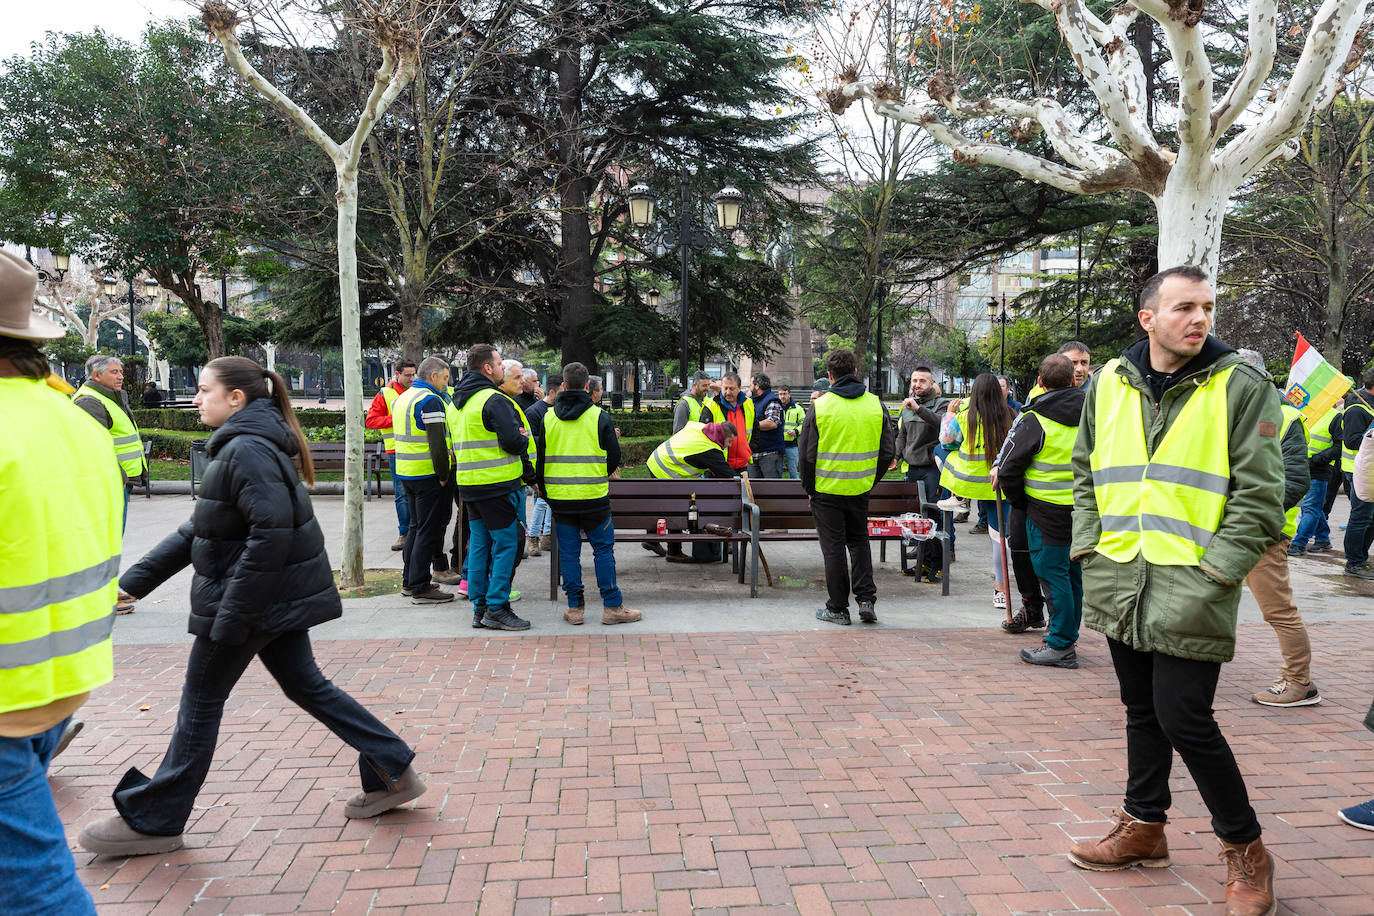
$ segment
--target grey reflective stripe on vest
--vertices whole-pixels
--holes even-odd
[[[1026,489],[1048,490],[1059,491],[1061,490],[1066,491],[1071,489],[1072,480],[1040,480],[1029,478],[1024,478],[1022,482]]]
[[[0,644],[0,668],[11,669],[40,664],[58,658],[73,655],[98,645],[110,639],[114,623],[114,612],[112,606],[110,612],[104,616],[71,629],[49,633],[30,640],[14,643]]]
[[[569,456],[559,455],[546,455],[545,458],[546,463],[604,464],[606,461],[606,455],[573,455]]]
[[[1118,483],[1139,483],[1143,480],[1147,465],[1121,465],[1117,466],[1099,468],[1092,471],[1092,481],[1094,486]]]
[[[134,444],[139,441],[139,437],[137,433],[128,436],[116,437],[112,438],[116,447]]]
[[[423,453],[396,453],[395,457],[397,461],[427,461],[431,459],[431,455],[427,452]]]
[[[858,452],[822,452],[817,454],[817,460],[853,461],[868,460],[877,460],[879,453],[876,449],[872,451]]]
[[[1133,516],[1103,515],[1099,518],[1103,531],[1120,532],[1139,532],[1143,530],[1158,531],[1171,534],[1192,542],[1205,549],[1216,534],[1210,530],[1192,525],[1186,521],[1153,514],[1143,514],[1139,517]]]
[[[683,479],[694,476],[693,469],[678,457],[668,439],[662,445],[667,459],[671,460],[672,466],[655,452],[650,458],[657,460],[658,466],[666,473],[678,479]],[[682,470],[678,468],[686,468],[687,470]]]
[[[496,447],[500,444],[497,439],[472,440],[466,440],[454,443],[455,450],[461,450]]]
[[[52,605],[68,602],[89,594],[108,584],[117,577],[121,560],[120,554],[86,569],[30,585],[0,588],[0,613],[24,613]]]
[[[1180,466],[1151,463],[1146,474],[1147,479],[1179,484],[1225,496],[1229,493],[1229,477]]]
[[[1038,460],[1031,460],[1030,468],[1037,471],[1048,473],[1072,473],[1073,467],[1071,463],[1055,463],[1045,462]]]
[[[957,479],[972,483],[990,483],[990,475],[971,475],[963,473],[952,464],[946,463],[945,470]]]
[[[876,476],[876,469],[872,468],[861,470],[844,471],[840,470],[828,470],[817,467],[815,471],[816,478],[835,479],[862,479],[871,478]]]
[[[400,442],[408,444],[424,444],[428,442],[428,435],[420,435],[400,433],[395,433],[393,437],[395,442]]]
[[[584,477],[559,477],[545,476],[542,481],[547,485],[558,485],[567,486],[590,485],[605,483],[608,481],[607,475],[603,475]]]
[[[519,456],[509,455],[504,457],[477,461],[467,461],[459,460],[457,463],[457,469],[467,471],[500,467],[519,462]]]

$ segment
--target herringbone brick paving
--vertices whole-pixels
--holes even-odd
[[[342,800],[356,789],[354,753],[285,699],[256,662],[229,702],[216,761],[179,853],[117,861],[75,852],[102,914],[334,913],[419,914],[730,913],[1220,913],[1225,880],[1205,811],[1182,766],[1176,766],[1171,869],[1091,873],[1072,868],[1064,854],[1073,839],[1101,834],[1124,781],[1123,718],[1103,640],[1085,633],[1080,671],[1035,669],[1014,660],[1015,650],[1035,640],[970,629],[713,635],[602,633],[590,627],[584,636],[318,642],[316,652],[327,674],[378,713],[414,745],[431,788],[418,807],[364,822],[342,818]],[[1374,914],[1374,836],[1339,823],[1334,809],[1374,793],[1374,738],[1359,724],[1370,699],[1374,623],[1346,622],[1311,626],[1322,706],[1273,712],[1247,700],[1278,669],[1273,634],[1265,625],[1242,626],[1237,661],[1224,667],[1216,708],[1243,768],[1278,866],[1278,890],[1286,913]],[[175,717],[186,647],[136,646],[116,648],[117,680],[82,710],[88,729],[53,768],[53,786],[69,833],[112,810],[109,793],[127,766],[156,767]]]

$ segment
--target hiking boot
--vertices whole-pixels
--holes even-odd
[[[987,533],[989,529],[986,522],[978,522],[970,529],[970,533],[978,534],[979,533]]]
[[[527,537],[526,552],[526,557],[536,557],[541,556],[541,551],[538,537],[533,536]]]
[[[1000,626],[1007,633],[1018,634],[1030,629],[1044,628],[1046,624],[1043,611],[1043,607],[1039,608],[1032,607],[1023,599],[1020,606],[1013,614],[1010,622],[1004,620]],[[1002,593],[998,592],[999,598]],[[1000,606],[1005,607],[1005,603]]]
[[[346,802],[344,812],[346,817],[352,819],[375,817],[421,796],[426,790],[426,784],[410,765],[405,770],[391,788],[357,793]]]
[[[1318,689],[1311,683],[1300,685],[1280,677],[1273,685],[1265,690],[1252,695],[1252,700],[1261,705],[1276,707],[1317,705],[1322,701]]]
[[[454,600],[454,595],[439,589],[431,583],[425,588],[414,592],[411,596],[412,603],[417,605],[446,603]]]
[[[1331,542],[1327,541],[1328,542],[1313,542],[1307,549],[1308,553],[1316,553],[1330,551],[1333,546]]]
[[[436,571],[432,573],[432,580],[441,584],[448,585],[457,585],[463,581],[459,572],[450,569],[446,570]]]
[[[954,514],[952,521],[959,523],[965,523],[968,521],[970,514],[969,510],[965,508]]]
[[[170,836],[162,836],[143,834],[130,827],[119,814],[90,824],[80,832],[78,843],[87,851],[101,855],[123,857],[171,852],[184,846],[181,834]]]
[[[568,623],[572,625],[583,625],[585,618],[585,610],[583,604],[573,607],[566,608],[563,614],[563,619]]]
[[[1058,667],[1076,670],[1079,666],[1074,645],[1061,649],[1054,648],[1045,643],[1041,645],[1035,649],[1022,649],[1019,654],[1022,661],[1033,665]]]
[[[414,590],[409,587],[403,586],[401,589],[401,595],[405,597],[410,597],[414,594]]]
[[[682,564],[692,564],[697,562],[693,556],[682,553],[669,553],[666,557],[667,562]]]
[[[1265,849],[1260,838],[1246,844],[1234,844],[1222,841],[1219,855],[1227,864],[1226,916],[1270,916],[1278,908],[1273,893],[1273,880],[1274,864],[1273,857]]]
[[[406,535],[401,535],[391,546],[391,551],[400,551],[404,549],[406,540]]]
[[[1344,575],[1367,580],[1374,580],[1374,569],[1367,564],[1362,564],[1358,565],[1346,565],[1344,568]]]
[[[1374,831],[1374,798],[1369,801],[1342,809],[1338,812],[1338,816],[1348,824],[1366,830]]]
[[[481,619],[485,628],[515,631],[520,631],[529,629],[531,625],[529,621],[521,618],[514,614],[508,606],[489,608]]]
[[[642,548],[655,554],[660,557],[665,557],[667,553],[660,542],[645,541],[641,543]]]
[[[858,601],[858,608],[859,618],[862,623],[871,624],[875,624],[878,620],[874,606],[874,602],[870,601]]]
[[[1306,555],[1309,552],[1305,546],[1291,543],[1287,549],[1287,555],[1293,557],[1298,557]]]
[[[1031,605],[1024,599],[1022,599],[1021,605],[1026,614],[1028,628],[1033,629],[1044,628],[1047,624],[1044,612],[1044,605]]]
[[[544,534],[539,536],[539,546],[541,550],[552,550],[552,533],[548,534]]]
[[[848,611],[836,613],[832,612],[827,608],[823,608],[816,611],[815,618],[821,621],[847,626],[851,625],[851,619]]]
[[[1075,843],[1069,853],[1069,859],[1076,866],[1093,871],[1115,871],[1138,865],[1145,867],[1169,867],[1170,861],[1164,830],[1166,822],[1154,823],[1142,822],[1122,810],[1117,813],[1117,822],[1104,838],[1098,840]]]
[[[64,752],[70,745],[75,738],[84,729],[84,722],[81,720],[71,719],[66,726],[55,747],[50,759],[55,758]]]
[[[637,622],[642,619],[642,612],[618,606],[614,607],[603,606],[602,625],[610,625]]]

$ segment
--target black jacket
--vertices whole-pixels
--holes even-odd
[[[621,466],[622,454],[611,416],[607,411],[602,410],[598,419],[598,445],[606,454],[606,473],[608,477]],[[590,394],[587,390],[570,390],[559,393],[551,410],[560,421],[575,421],[593,406]],[[569,500],[549,499],[545,496],[553,513],[565,515],[591,515],[610,511],[609,496],[584,500]],[[544,475],[546,437],[542,435],[537,441],[537,456],[536,479],[542,490]]]
[[[164,540],[119,579],[121,589],[143,598],[189,563],[194,566],[189,632],[231,645],[241,644],[255,634],[302,630],[341,616],[341,604],[319,526],[307,491],[297,476],[290,457],[299,451],[297,441],[274,402],[261,398],[246,405],[213,434],[208,444],[209,461],[192,518]]]
[[[805,490],[808,494],[815,495],[815,469],[817,457],[818,433],[815,417],[814,396],[798,436],[799,460],[799,473]],[[883,406],[884,417],[875,480],[881,480],[886,473],[896,454],[896,436],[891,419]],[[825,397],[839,397],[853,400],[867,392],[862,382],[852,375],[845,375],[832,383]]]
[[[485,376],[474,370],[467,370],[454,389],[453,404],[460,411],[468,400],[481,391],[487,389],[495,390],[497,394],[487,399],[482,408],[482,421],[487,430],[495,433],[499,447],[507,453],[521,456],[523,463],[522,478],[496,484],[459,485],[459,496],[465,503],[503,497],[522,486],[522,481],[533,482],[533,466],[528,449],[529,431],[523,429],[514,402]],[[453,437],[457,446],[457,434]]]
[[[1064,546],[1070,544],[1072,531],[1072,505],[1062,506],[1027,497],[1025,486],[1025,472],[1036,454],[1043,448],[1045,441],[1044,431],[1035,412],[1066,426],[1078,426],[1085,397],[1084,389],[1071,386],[1045,392],[1030,401],[1016,419],[993,465],[997,469],[999,485],[1013,506],[1024,509],[1028,517],[1044,533],[1046,544]]]

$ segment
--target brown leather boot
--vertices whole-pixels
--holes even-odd
[[[1272,856],[1264,848],[1261,839],[1257,838],[1249,844],[1233,844],[1222,840],[1219,856],[1227,863],[1227,916],[1271,916],[1276,912],[1277,906],[1273,891],[1274,862]]]
[[[581,605],[565,609],[563,617],[566,622],[573,625],[582,625],[584,622],[584,607]]]
[[[1164,831],[1165,823],[1149,823],[1138,820],[1122,810],[1117,813],[1117,823],[1104,838],[1094,841],[1085,841],[1074,844],[1069,854],[1070,861],[1078,867],[1098,871],[1115,871],[1138,865],[1146,867],[1168,867],[1170,862]]]
[[[642,620],[642,615],[640,611],[626,608],[622,606],[614,607],[605,606],[603,610],[602,625],[609,625],[636,622]]]

